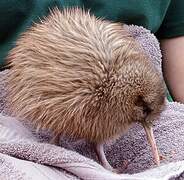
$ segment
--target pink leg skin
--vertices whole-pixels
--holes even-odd
[[[59,145],[60,135],[56,135],[58,136],[54,136],[51,140],[50,143],[55,145]]]
[[[153,153],[153,157],[155,161],[155,162],[158,166],[160,163],[160,159],[158,150],[156,144],[155,139],[153,134],[153,130],[152,127],[145,124],[142,124],[145,130],[148,141],[150,143],[152,152]],[[103,144],[96,144],[95,146],[97,155],[98,155],[99,160],[104,168],[105,168],[110,171],[117,173],[122,173],[118,170],[113,168],[109,163],[106,158],[104,153]]]
[[[113,168],[109,163],[106,158],[104,151],[103,144],[96,144],[95,147],[96,152],[99,160],[104,168],[110,171],[115,173],[119,173],[119,171],[118,170]]]

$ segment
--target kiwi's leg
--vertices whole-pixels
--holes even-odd
[[[114,169],[109,163],[106,158],[104,151],[103,144],[95,144],[95,147],[94,147],[97,154],[99,160],[104,168],[110,171],[117,173],[119,173],[118,170]]]
[[[59,145],[60,135],[60,134],[53,136],[51,140],[50,141],[51,144]]]

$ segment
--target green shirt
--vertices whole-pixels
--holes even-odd
[[[106,19],[116,22],[123,22],[129,24],[135,24],[140,25],[152,31],[159,38],[169,38],[184,35],[184,0],[1,0],[0,3],[0,67],[5,63],[5,58],[9,50],[14,46],[15,42],[19,35],[29,27],[33,22],[37,22],[39,19],[48,14],[49,8],[51,9],[55,6],[63,7],[76,6],[83,7],[87,9],[91,9],[92,13],[99,17],[103,17]]]

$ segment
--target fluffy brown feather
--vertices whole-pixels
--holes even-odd
[[[39,129],[50,129],[56,135],[63,134],[78,138],[83,138],[96,143],[103,142],[124,133],[133,122],[151,121],[160,114],[164,103],[165,90],[163,81],[160,75],[152,65],[149,59],[140,49],[136,42],[125,29],[122,24],[114,23],[105,20],[99,19],[89,13],[77,8],[61,10],[56,9],[47,17],[37,24],[35,24],[20,37],[16,44],[16,46],[9,54],[7,59],[10,64],[11,68],[8,79],[8,97],[9,105],[13,114],[18,117],[29,120]]]

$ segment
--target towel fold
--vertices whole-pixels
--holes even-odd
[[[90,144],[83,140],[74,140],[67,137],[61,137],[60,142],[60,146],[51,145],[48,142],[51,137],[48,132],[42,132],[36,133],[30,124],[22,124],[22,122],[12,117],[6,106],[6,84],[5,82],[8,70],[0,72],[0,179],[10,179],[19,180],[17,179],[34,180],[41,179],[45,180],[54,179],[73,179],[96,180],[144,180],[175,179],[179,178],[184,179],[184,157],[183,153],[184,143],[184,127],[183,123],[184,117],[184,105],[176,102],[167,102],[166,108],[161,115],[160,119],[155,122],[154,127],[154,133],[161,156],[162,154],[161,166],[157,167],[154,164],[151,151],[146,139],[144,130],[139,124],[135,124],[126,134],[110,144],[105,145],[105,150],[107,159],[113,167],[122,169],[122,174],[115,174],[104,169],[97,161],[97,157]],[[159,71],[161,74],[161,53],[158,42],[154,35],[144,28],[131,25],[133,26],[126,26],[133,36],[139,43],[144,52],[149,56],[154,65]]]

